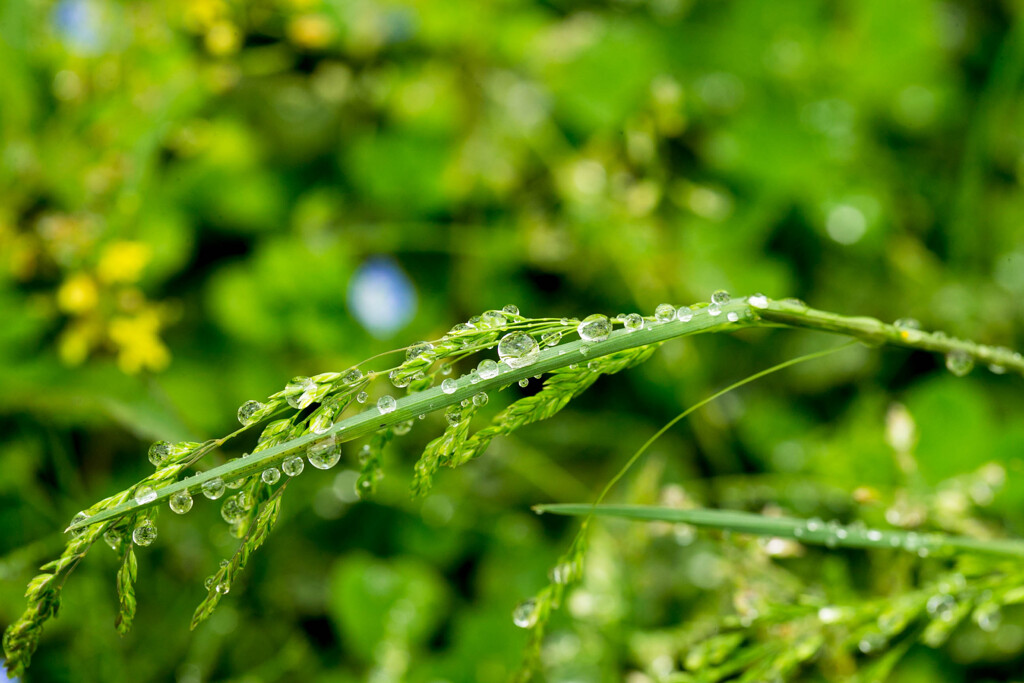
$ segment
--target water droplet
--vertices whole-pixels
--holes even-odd
[[[644,327],[644,319],[638,312],[625,315],[623,319],[624,328],[630,332],[638,331]]]
[[[684,322],[688,322],[693,319],[694,312],[690,307],[686,306],[682,306],[677,309],[676,313],[676,317],[678,321]]]
[[[241,405],[237,412],[237,416],[239,423],[243,426],[248,426],[256,422],[262,411],[266,409],[266,405],[256,400],[250,400]]]
[[[446,376],[452,374],[452,364],[449,362],[444,362],[439,367],[439,372],[442,376]]]
[[[529,381],[528,377],[523,379],[519,380],[518,384],[519,386],[524,388],[528,386],[529,385]]]
[[[357,403],[362,404],[366,403],[369,397],[368,393],[365,391],[360,391],[356,396]]]
[[[396,400],[391,395],[386,395],[377,400],[377,409],[382,415],[390,413],[396,410],[397,406]]]
[[[589,354],[590,350],[589,346],[585,344],[584,344],[579,347],[579,352],[580,354],[585,356]]]
[[[489,328],[499,328],[505,325],[507,321],[506,318],[502,312],[494,310],[485,311],[480,317],[482,326]]]
[[[152,444],[148,451],[148,460],[157,468],[161,467],[168,459],[172,455],[173,444],[166,441],[159,441]]]
[[[739,314],[738,313],[734,311],[730,311],[727,315],[727,320],[730,322],[737,322],[739,318]]]
[[[948,370],[957,377],[963,377],[970,373],[974,366],[974,359],[970,354],[965,351],[957,349],[946,354],[945,363]]]
[[[424,354],[428,354],[434,350],[434,346],[430,342],[424,341],[419,341],[408,347],[406,354],[406,361],[410,361],[415,359]]]
[[[494,361],[490,359],[485,359],[478,364],[477,371],[478,375],[483,379],[491,379],[497,376],[499,372],[498,364]]]
[[[317,388],[316,383],[311,379],[307,377],[295,377],[285,386],[285,391],[289,393],[286,399],[289,405],[295,409],[304,409],[313,402]]]
[[[246,515],[246,510],[239,499],[241,494],[229,497],[225,500],[221,507],[221,515],[224,521],[230,524],[233,524],[243,519]]]
[[[85,511],[80,511],[75,515],[71,521],[71,525],[83,522],[89,519],[89,515],[84,512]],[[71,532],[72,536],[76,537],[80,535],[85,531],[85,527],[83,527],[78,529]]]
[[[441,388],[444,394],[452,394],[456,392],[458,388],[457,382],[453,379],[449,378],[444,380],[441,384]]]
[[[578,324],[577,331],[583,341],[598,342],[607,339],[611,333],[612,327],[608,317],[602,314],[593,314],[585,318]]]
[[[136,525],[132,533],[132,539],[134,543],[140,546],[148,546],[152,544],[157,537],[157,529],[155,524],[150,520],[146,519]]]
[[[868,540],[873,542],[877,542],[882,541],[884,536],[881,531],[875,530],[868,530],[865,535]]]
[[[571,561],[567,561],[559,563],[552,568],[550,572],[550,578],[552,582],[562,585],[566,585],[572,582],[576,577],[578,573],[578,563]]]
[[[664,303],[657,306],[655,310],[655,318],[658,323],[665,323],[670,322],[675,319],[676,313],[675,307],[670,304]]]
[[[520,312],[517,306],[512,304],[508,304],[502,308],[502,312],[508,315],[513,316],[519,316]]]
[[[172,511],[177,514],[184,514],[191,510],[193,503],[193,498],[187,490],[183,490],[175,493],[170,496],[169,502],[169,506]]]
[[[290,477],[295,477],[302,473],[304,466],[304,462],[302,458],[298,456],[292,456],[285,459],[282,463],[282,469],[285,474]]]
[[[397,388],[405,388],[411,383],[412,377],[411,375],[400,368],[398,368],[389,372],[389,378],[394,386]]]
[[[215,578],[213,575],[207,577],[204,581],[204,587],[208,590],[212,589]]]
[[[323,434],[330,430],[333,425],[333,415],[331,411],[326,410],[319,412],[310,419],[309,426],[310,431],[317,434]]]
[[[261,479],[265,484],[270,485],[277,483],[281,475],[280,471],[275,467],[271,467],[264,470],[261,474]]]
[[[254,501],[251,495],[247,491],[243,491],[238,494],[234,495],[240,506],[245,510],[249,510],[254,506]]]
[[[137,505],[142,505],[154,501],[157,497],[157,491],[151,486],[146,485],[137,489],[134,494],[134,499]]]
[[[725,290],[716,290],[711,296],[711,303],[716,304],[720,306],[727,304],[731,298],[729,292]]]
[[[905,317],[896,320],[893,324],[895,327],[906,330],[921,330],[921,325],[919,321],[913,318]]]
[[[473,406],[474,405],[478,407],[485,405],[488,401],[488,396],[486,392],[479,392],[472,397]]]
[[[748,298],[748,303],[753,307],[759,309],[765,309],[768,307],[769,299],[763,294],[759,293],[755,293]]]
[[[329,469],[339,462],[341,455],[341,447],[332,436],[311,443],[307,448],[306,455],[310,464],[318,469],[324,470]]]
[[[395,424],[393,427],[393,431],[395,435],[402,436],[408,434],[411,430],[413,426],[413,420],[407,420]]]
[[[117,551],[118,550],[123,539],[122,534],[118,531],[114,529],[109,529],[104,533],[103,538],[104,542],[113,550]]]
[[[215,588],[216,592],[223,595],[228,593],[230,589],[230,585],[226,580],[216,584]]]
[[[976,609],[973,615],[974,621],[982,631],[989,632],[995,632],[1001,624],[1002,620],[1002,613],[997,605],[983,605]]]
[[[516,369],[531,365],[538,359],[540,352],[539,343],[531,336],[521,332],[513,332],[503,336],[497,347],[499,358],[511,368]]]
[[[204,496],[209,499],[214,500],[218,499],[223,496],[225,489],[225,485],[223,480],[220,476],[202,483],[201,490]]]
[[[707,311],[710,316],[714,317],[719,316],[722,312],[721,305],[713,303],[707,307]]]
[[[544,345],[551,347],[557,345],[560,341],[563,335],[563,333],[559,331],[554,331],[543,334],[541,340]]]
[[[529,629],[536,625],[539,616],[537,606],[536,600],[531,598],[520,602],[513,611],[513,621],[515,625],[520,628]]]
[[[926,604],[926,609],[929,614],[935,618],[944,621],[950,621],[953,617],[955,613],[957,604],[953,596],[946,594],[937,594],[929,598]]]
[[[346,372],[343,377],[343,382],[350,385],[357,383],[363,378],[363,373],[359,368],[353,367]]]
[[[462,419],[462,414],[461,407],[453,405],[447,408],[445,412],[445,417],[449,425],[456,426]]]

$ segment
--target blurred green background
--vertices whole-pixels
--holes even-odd
[[[20,615],[25,582],[63,545],[61,532],[75,512],[147,475],[149,441],[211,438],[234,430],[238,404],[277,391],[289,377],[345,368],[382,350],[437,336],[472,315],[513,302],[528,316],[585,316],[706,300],[713,289],[803,298],[818,308],[891,319],[905,316],[977,341],[1024,348],[1024,96],[1024,7],[1008,1],[621,0],[614,2],[482,0],[181,0],[7,0],[0,4],[0,526],[0,627]],[[640,369],[605,379],[557,418],[497,441],[483,459],[443,476],[425,501],[408,497],[411,464],[444,422],[433,415],[388,448],[384,489],[374,501],[356,503],[352,454],[331,473],[310,472],[293,483],[279,527],[212,619],[192,634],[187,625],[208,576],[236,542],[204,500],[184,519],[162,515],[158,543],[139,554],[139,619],[127,639],[113,631],[115,554],[97,546],[70,580],[26,681],[505,681],[518,665],[528,635],[510,622],[513,605],[536,592],[577,527],[571,521],[533,516],[532,503],[588,501],[630,453],[672,415],[730,381],[832,340],[808,333],[758,332],[672,342]],[[1023,534],[1021,380],[984,371],[957,380],[926,354],[858,348],[732,393],[666,436],[612,498],[633,502],[696,502],[881,521],[894,501],[924,513],[923,527],[952,528],[974,516]],[[695,620],[733,611],[737,590],[756,590],[765,549],[656,526],[598,525],[586,578],[553,623],[542,654],[543,680],[647,682],[678,666],[671,634]],[[1009,680],[1024,662],[1024,614],[1009,612],[996,634],[965,625],[941,651],[916,646],[895,675],[898,681]],[[908,563],[811,552],[784,565],[814,590],[849,597],[898,590],[916,575]],[[990,461],[1009,474],[1004,490],[967,500],[969,511],[942,518],[942,493]],[[908,471],[885,438],[910,418],[920,436]]]

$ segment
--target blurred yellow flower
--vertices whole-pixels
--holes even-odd
[[[87,319],[77,321],[67,326],[61,333],[58,339],[57,346],[58,355],[63,362],[68,365],[78,365],[84,362],[98,342],[101,328],[97,321]]]
[[[101,254],[97,268],[97,274],[100,280],[106,283],[128,283],[137,281],[151,257],[151,247],[145,243],[134,241],[119,241],[107,245]]]
[[[99,294],[95,280],[89,275],[85,273],[78,273],[69,276],[61,285],[57,292],[57,303],[60,310],[70,314],[82,314],[95,308],[98,302]]]
[[[288,26],[288,37],[296,44],[305,48],[316,49],[325,47],[329,44],[333,36],[332,27],[324,17],[313,14],[300,16],[292,20]]]
[[[118,347],[118,365],[124,373],[135,374],[145,369],[156,371],[166,368],[170,360],[170,352],[158,336],[161,325],[160,319],[155,310],[147,310],[135,316],[129,317],[122,316],[115,318],[110,323],[109,332],[110,338]]]
[[[226,12],[226,5],[220,0],[192,0],[185,8],[183,18],[187,27],[196,32],[201,32],[208,28]]]
[[[208,52],[215,56],[225,56],[233,54],[239,49],[242,41],[242,33],[238,27],[228,21],[217,21],[207,32],[205,38],[205,45]]]

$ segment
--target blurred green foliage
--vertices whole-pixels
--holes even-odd
[[[819,308],[891,318],[906,316],[978,341],[1024,348],[1024,191],[1021,81],[1024,74],[1024,16],[1016,3],[987,1],[621,0],[616,2],[228,0],[9,0],[0,4],[0,320],[0,626],[19,615],[26,579],[61,545],[60,531],[77,509],[142,477],[148,441],[209,438],[230,431],[238,404],[274,391],[293,375],[341,369],[385,349],[442,334],[455,322],[513,301],[531,317],[652,310],[657,303],[705,300],[712,289],[800,296]],[[604,380],[564,415],[494,444],[485,458],[441,481],[425,502],[408,499],[410,464],[442,424],[434,416],[389,448],[385,486],[376,501],[354,504],[352,471],[302,476],[285,499],[282,523],[246,571],[250,578],[197,633],[186,630],[205,577],[234,544],[202,500],[186,520],[163,518],[158,544],[139,553],[139,612],[133,633],[121,641],[113,630],[115,557],[99,547],[77,571],[30,671],[29,680],[315,680],[504,681],[518,665],[527,635],[511,626],[512,606],[537,590],[574,531],[570,521],[534,517],[531,502],[588,500],[632,450],[669,417],[723,384],[824,342],[814,335],[758,332],[733,337],[676,341],[639,370]],[[663,439],[617,498],[630,502],[673,501],[680,491],[708,505],[785,506],[799,513],[883,520],[890,504],[933,511],[940,483],[996,461],[1009,475],[996,499],[975,500],[990,523],[1024,534],[1020,379],[976,373],[956,380],[928,355],[861,349],[730,394]],[[542,655],[546,680],[654,681],[664,660],[655,634],[731,608],[728,596],[752,583],[750,556],[764,551],[656,528],[624,527],[613,535],[597,530],[586,579],[557,617]],[[1024,613],[1016,612],[992,635],[967,626],[944,650],[914,649],[894,681],[1007,680],[1024,658]],[[913,580],[916,569],[903,560],[812,553],[785,566],[831,596],[892,590]],[[891,436],[897,401],[917,425],[915,446],[895,454]]]

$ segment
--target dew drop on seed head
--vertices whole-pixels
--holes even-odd
[[[434,346],[430,342],[424,341],[420,341],[409,346],[406,352],[406,361],[410,361],[415,359],[424,354],[428,354],[434,350]]]
[[[452,405],[447,408],[445,412],[445,417],[449,425],[454,426],[458,424],[462,419],[462,411],[460,406]]]
[[[583,341],[596,342],[603,341],[609,337],[612,327],[608,317],[602,314],[593,314],[585,318],[578,324],[577,331]]]
[[[134,494],[134,499],[137,505],[145,504],[156,500],[157,496],[156,490],[151,486],[146,485],[137,489]]]
[[[230,585],[227,581],[223,581],[216,584],[215,589],[216,592],[223,595],[228,593],[230,589]]]
[[[524,388],[528,386],[529,385],[529,381],[528,377],[523,379],[519,380],[518,384],[519,386]]]
[[[711,296],[711,303],[716,304],[720,306],[728,304],[731,298],[729,292],[723,289],[721,290],[716,290]]]
[[[622,318],[625,329],[630,332],[641,330],[644,326],[644,319],[639,313],[631,313],[626,315]]]
[[[557,345],[560,341],[562,337],[562,332],[558,331],[554,331],[543,334],[541,338],[541,342],[547,346],[551,347]]]
[[[317,388],[316,383],[311,379],[307,377],[294,377],[286,386],[284,390],[290,394],[286,399],[288,403],[292,408],[299,409],[303,409],[313,402]]]
[[[209,499],[214,500],[218,499],[223,496],[226,487],[224,481],[220,476],[202,483],[201,490],[204,496]]]
[[[343,382],[350,385],[355,383],[359,381],[363,378],[363,373],[359,368],[353,367],[346,372],[343,377]]]
[[[531,628],[536,625],[538,618],[538,612],[536,600],[532,598],[520,602],[513,611],[513,622],[517,627],[527,629]]]
[[[769,300],[765,295],[760,293],[755,293],[748,298],[748,303],[753,307],[759,309],[767,309]]]
[[[356,401],[360,404],[364,404],[368,400],[369,396],[366,391],[360,391],[356,396]]]
[[[394,386],[397,388],[404,388],[408,386],[412,380],[412,376],[400,369],[394,369],[389,374],[389,378]]]
[[[512,304],[508,304],[502,308],[502,313],[512,316],[519,316],[519,311],[518,307]]]
[[[530,335],[520,332],[513,332],[504,336],[499,343],[497,348],[499,357],[507,365],[511,368],[516,369],[531,365],[537,360],[540,354],[540,347],[536,340]]]
[[[250,400],[241,405],[237,412],[237,416],[239,423],[243,426],[248,426],[254,423],[260,414],[267,407],[258,400]]]
[[[488,401],[488,396],[486,392],[479,392],[472,397],[473,406],[474,405],[478,407],[485,405]]]
[[[168,459],[172,455],[173,445],[166,441],[159,441],[152,444],[148,451],[148,460],[156,467],[161,467]]]
[[[458,388],[457,382],[453,379],[449,378],[442,381],[441,386],[443,393],[448,394],[452,394],[456,392]]]
[[[682,306],[677,309],[676,314],[676,318],[681,322],[688,322],[693,319],[694,312],[690,307],[686,306]]]
[[[304,462],[302,458],[298,456],[292,456],[285,459],[282,463],[281,469],[287,476],[292,477],[297,476],[302,473],[304,466]]]
[[[963,377],[970,373],[974,366],[974,358],[964,350],[955,349],[946,354],[945,361],[946,368],[954,375],[958,377]]]
[[[497,376],[499,372],[498,364],[494,361],[490,359],[485,359],[478,364],[477,371],[478,375],[483,379],[491,379]]]
[[[103,535],[104,542],[113,550],[117,551],[122,541],[122,534],[118,531],[114,529],[108,529]]]
[[[155,524],[150,520],[146,519],[138,523],[135,527],[132,533],[132,539],[134,543],[140,546],[148,546],[152,544],[157,537],[157,529]]]
[[[183,490],[172,494],[169,499],[169,506],[172,511],[177,514],[184,514],[191,510],[193,503],[193,498],[187,490]]]
[[[240,506],[247,511],[253,507],[254,501],[251,495],[247,491],[242,491],[234,496]]]
[[[481,323],[484,327],[491,328],[500,328],[506,324],[506,318],[502,312],[494,310],[485,311],[481,316]]]
[[[393,431],[395,435],[402,436],[408,434],[411,430],[413,426],[413,420],[407,420],[395,424],[393,427]]]
[[[460,405],[463,407],[468,407],[471,403],[471,399],[468,398],[461,400]]]
[[[270,485],[277,483],[281,475],[280,470],[275,467],[271,467],[264,470],[261,474],[261,479],[265,484]]]
[[[324,470],[329,469],[339,462],[341,455],[341,449],[340,444],[337,444],[335,438],[332,436],[310,443],[307,447],[306,454],[308,460],[311,465],[318,469]]]
[[[670,322],[675,318],[676,308],[670,304],[664,303],[657,306],[655,310],[655,318],[658,323],[665,323]]]
[[[378,399],[376,406],[381,415],[390,413],[396,410],[397,406],[396,399],[389,395],[385,395]]]

